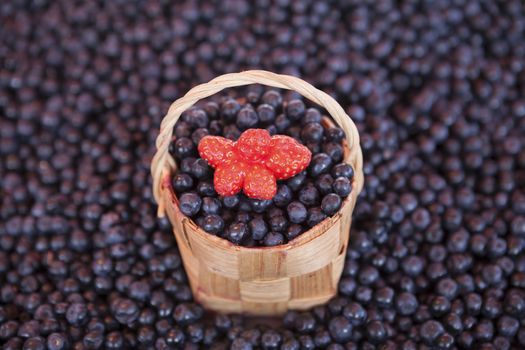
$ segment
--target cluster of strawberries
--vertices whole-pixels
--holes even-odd
[[[208,162],[215,169],[214,186],[217,193],[222,196],[231,196],[242,190],[250,198],[270,200],[275,196],[277,189],[276,181],[289,178],[304,170],[311,161],[311,151],[291,137],[282,135],[271,136],[266,129],[250,129],[243,132],[237,142],[218,136],[206,136],[202,138],[198,146],[199,155]]]

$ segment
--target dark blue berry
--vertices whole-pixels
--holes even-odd
[[[199,158],[194,161],[194,162],[191,166],[191,174],[196,178],[201,180],[210,177],[210,176],[212,172],[211,168],[208,164],[204,159]]]
[[[275,246],[280,245],[284,243],[284,237],[281,233],[275,232],[268,232],[264,238],[263,242],[264,246]]]
[[[306,112],[304,117],[301,121],[303,125],[305,125],[311,123],[321,123],[322,118],[321,114],[318,109],[314,108],[308,108]]]
[[[277,109],[282,106],[281,105],[283,101],[282,102],[282,97],[280,93],[274,90],[268,90],[263,94],[262,98],[262,102],[271,106],[275,109]]]
[[[276,194],[272,199],[273,203],[278,207],[284,207],[288,205],[292,199],[293,198],[293,194],[289,186],[285,185],[286,184],[282,184],[278,186],[278,188]],[[289,181],[293,179],[295,178],[291,178]]]
[[[275,119],[275,112],[274,108],[270,105],[266,104],[262,104],[257,107],[257,113],[259,117],[260,122],[263,123],[267,124],[272,123]]]
[[[322,151],[331,157],[332,161],[335,163],[340,162],[343,160],[344,152],[343,148],[340,143],[330,142],[328,143],[323,144]]]
[[[324,129],[320,123],[312,122],[306,124],[303,128],[301,132],[301,139],[302,139],[304,143],[318,143],[322,140],[324,133]]]
[[[225,208],[229,208],[230,209],[234,208],[238,205],[240,200],[238,195],[232,195],[234,196],[230,196],[222,197],[222,202]]]
[[[174,145],[173,153],[176,157],[181,158],[189,157],[195,154],[196,150],[195,146],[193,142],[190,138],[186,137],[182,137],[177,139],[173,145]]]
[[[289,226],[284,234],[287,240],[289,241],[297,237],[303,232],[303,228],[301,225],[297,224],[293,224]]]
[[[221,104],[221,114],[224,118],[226,121],[231,122],[235,120],[237,114],[241,108],[240,104],[235,100],[230,98]]]
[[[352,189],[352,185],[350,181],[347,177],[339,177],[334,180],[332,186],[334,193],[343,198],[345,198],[351,193]]]
[[[304,205],[309,206],[313,206],[318,204],[319,202],[319,193],[317,189],[313,184],[309,183],[300,190],[299,193],[298,197],[299,199]]]
[[[258,240],[262,240],[265,236],[268,231],[268,227],[265,220],[262,218],[253,218],[249,223],[249,228],[251,232],[252,236],[253,239]]]
[[[241,243],[244,240],[248,238],[249,234],[249,227],[243,222],[239,222],[233,224],[228,227],[225,233],[225,238],[229,240],[231,242],[237,244]]]
[[[319,207],[314,207],[309,209],[308,210],[308,217],[306,223],[309,227],[313,227],[322,221],[326,218],[326,215],[323,210]]]
[[[193,183],[193,178],[189,175],[185,173],[179,173],[174,176],[173,183],[173,185],[174,189],[178,192],[182,192],[190,190],[193,186],[194,182]]]
[[[338,343],[342,343],[346,342],[350,340],[352,335],[352,325],[347,318],[341,316],[337,316],[331,320],[328,326],[331,337]]]
[[[179,206],[182,213],[187,216],[191,217],[195,215],[199,212],[201,208],[202,200],[200,196],[192,192],[182,194],[179,198]]]
[[[243,107],[237,114],[236,120],[236,124],[239,129],[241,130],[245,130],[250,128],[254,128],[259,122],[259,118],[255,110],[251,107]]]
[[[205,216],[203,222],[201,226],[206,232],[211,233],[216,235],[221,233],[224,229],[224,222],[222,218],[218,215],[212,214]]]
[[[292,223],[299,224],[303,222],[307,219],[307,210],[305,206],[300,202],[296,201],[290,203],[287,207],[288,218]]]
[[[330,171],[330,167],[332,164],[332,159],[327,154],[323,153],[319,153],[313,156],[308,168],[308,172],[310,176],[314,178],[322,174]],[[338,174],[333,173],[336,175]]]
[[[329,174],[323,174],[317,178],[315,182],[315,184],[321,195],[325,195],[332,192],[332,186],[334,181],[331,175]]]
[[[350,179],[353,177],[354,173],[353,169],[349,164],[343,163],[339,163],[332,168],[331,173],[334,178],[343,177],[349,178]]]
[[[341,207],[342,202],[341,197],[334,193],[330,193],[323,197],[321,204],[321,208],[326,215],[331,216],[338,212]]]

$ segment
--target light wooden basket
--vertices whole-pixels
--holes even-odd
[[[350,118],[333,98],[299,78],[258,70],[226,74],[193,88],[185,95],[172,104],[162,122],[159,136],[156,141],[157,151],[152,161],[153,192],[159,207],[159,217],[167,214],[172,224],[177,242],[195,299],[210,310],[229,313],[241,313],[257,315],[278,315],[289,309],[306,309],[326,302],[336,294],[338,282],[343,269],[353,211],[357,197],[363,186],[362,157],[357,128]],[[345,200],[340,211],[288,243],[280,246],[252,248],[237,246],[224,239],[207,233],[201,229],[189,218],[180,212],[176,196],[171,186],[171,177],[177,165],[168,150],[173,128],[181,113],[199,101],[224,89],[249,84],[259,84],[296,91],[326,109],[333,119],[346,132],[345,161],[354,168],[353,190]]]

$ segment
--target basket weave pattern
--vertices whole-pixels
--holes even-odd
[[[298,78],[261,71],[247,71],[240,73],[233,73],[220,76],[205,84],[197,86],[172,104],[161,125],[161,131],[157,139],[157,152],[152,160],[153,192],[158,205],[160,217],[167,214],[173,226],[177,242],[195,299],[211,310],[262,315],[280,314],[289,309],[306,309],[325,302],[335,295],[344,264],[353,210],[357,197],[363,186],[362,157],[357,129],[351,120],[333,98]],[[255,83],[297,91],[305,97],[325,108],[346,134],[345,161],[354,168],[353,190],[344,202],[340,211],[287,244],[281,246],[252,248],[237,246],[226,240],[206,233],[191,220],[180,212],[177,199],[171,185],[171,177],[176,165],[168,150],[173,128],[181,113],[199,101],[229,87],[241,86]]]

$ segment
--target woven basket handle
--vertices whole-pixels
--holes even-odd
[[[156,140],[156,146],[157,150],[152,160],[151,167],[151,173],[153,177],[153,195],[159,206],[158,216],[164,216],[164,209],[161,203],[161,187],[163,171],[171,171],[175,169],[175,162],[168,151],[174,126],[183,112],[200,100],[213,95],[227,88],[255,84],[259,84],[296,91],[308,99],[325,108],[335,121],[345,133],[350,151],[345,160],[356,159],[356,171],[361,171],[362,165],[362,156],[359,143],[359,136],[356,126],[340,105],[329,95],[301,79],[293,76],[278,74],[261,70],[251,70],[238,73],[232,73],[221,75],[206,83],[196,86],[187,92],[184,96],[173,102],[161,123],[160,132]]]

